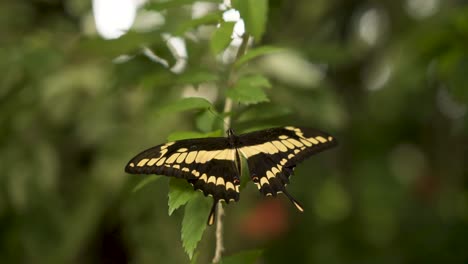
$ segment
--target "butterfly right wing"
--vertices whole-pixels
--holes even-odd
[[[289,177],[293,174],[293,170],[297,164],[312,155],[332,147],[336,145],[336,140],[328,134],[311,128],[286,127],[282,128],[275,128],[244,134],[239,136],[239,144],[238,149],[247,160],[250,174],[252,179],[257,186],[261,193],[267,196],[271,195],[275,196],[279,193],[284,193],[288,197],[301,212],[303,208],[292,198],[286,190],[285,185],[289,183]]]

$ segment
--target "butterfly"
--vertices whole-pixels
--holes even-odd
[[[125,172],[133,174],[156,174],[185,179],[197,190],[201,190],[205,196],[212,196],[214,201],[208,219],[208,225],[213,225],[215,218],[216,205],[219,201],[230,202],[239,200],[239,194],[241,167],[241,155],[246,159],[251,180],[255,183],[260,192],[266,196],[276,196],[280,193],[285,194],[300,212],[304,211],[302,206],[287,191],[285,187],[289,182],[289,178],[293,173],[297,164],[312,155],[337,145],[336,139],[327,133],[311,128],[286,126],[257,131],[240,135],[236,135],[232,129],[227,130],[227,137],[218,137],[189,139],[170,142],[153,147],[142,152],[131,159],[125,167]]]

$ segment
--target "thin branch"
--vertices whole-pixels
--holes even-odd
[[[217,208],[216,225],[216,243],[215,254],[212,261],[214,263],[219,263],[221,259],[222,253],[224,251],[223,234],[223,225],[222,216],[224,215],[224,211],[223,206],[221,202],[218,202]]]
[[[224,214],[223,204],[219,201],[217,206],[216,225],[216,241],[215,254],[212,263],[219,263],[221,259],[224,250],[223,235],[223,220],[222,218]],[[235,61],[237,61],[246,51],[249,40],[249,35],[244,34],[242,38],[242,42],[237,52]],[[234,63],[233,63],[230,70],[227,85],[227,89],[231,87],[234,83],[235,75]],[[224,106],[223,113],[228,113],[232,111],[233,103],[232,98],[226,98]],[[231,124],[231,117],[229,114],[224,117],[224,129],[225,133],[230,128]]]

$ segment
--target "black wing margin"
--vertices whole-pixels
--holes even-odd
[[[297,164],[310,156],[337,145],[336,139],[327,133],[312,128],[296,127],[285,127],[283,128],[275,128],[244,134],[239,136],[239,145],[238,149],[247,160],[251,178],[257,186],[261,193],[267,196],[275,196],[279,193],[283,193],[291,200],[298,210],[303,211],[302,206],[287,192],[285,187],[289,182],[289,178],[293,173],[294,168]]]
[[[239,173],[236,166],[235,159],[235,149],[230,148],[227,138],[213,138],[191,139],[171,142],[153,147],[142,152],[129,161],[125,169],[126,173],[137,174],[156,174],[169,176],[186,179],[189,183],[193,185],[195,190],[201,190],[205,196],[211,196],[215,200],[207,223],[211,225],[214,221],[214,217],[217,201],[223,201],[227,202],[239,200]]]

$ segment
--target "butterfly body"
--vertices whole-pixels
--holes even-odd
[[[266,196],[275,196],[279,193],[283,193],[291,200],[298,210],[303,211],[302,207],[286,190],[285,185],[289,183],[289,179],[297,163],[314,154],[336,145],[336,140],[328,134],[311,128],[287,127],[280,127],[238,135],[231,129],[227,130],[228,137],[190,139],[171,142],[153,147],[142,152],[129,161],[125,169],[126,172],[134,174],[157,174],[186,179],[197,190],[203,191],[204,195],[213,197],[214,203],[209,218],[209,224],[213,224],[216,205],[219,201],[231,202],[239,200],[239,194],[241,167],[241,155],[247,160],[250,177],[262,194]]]

